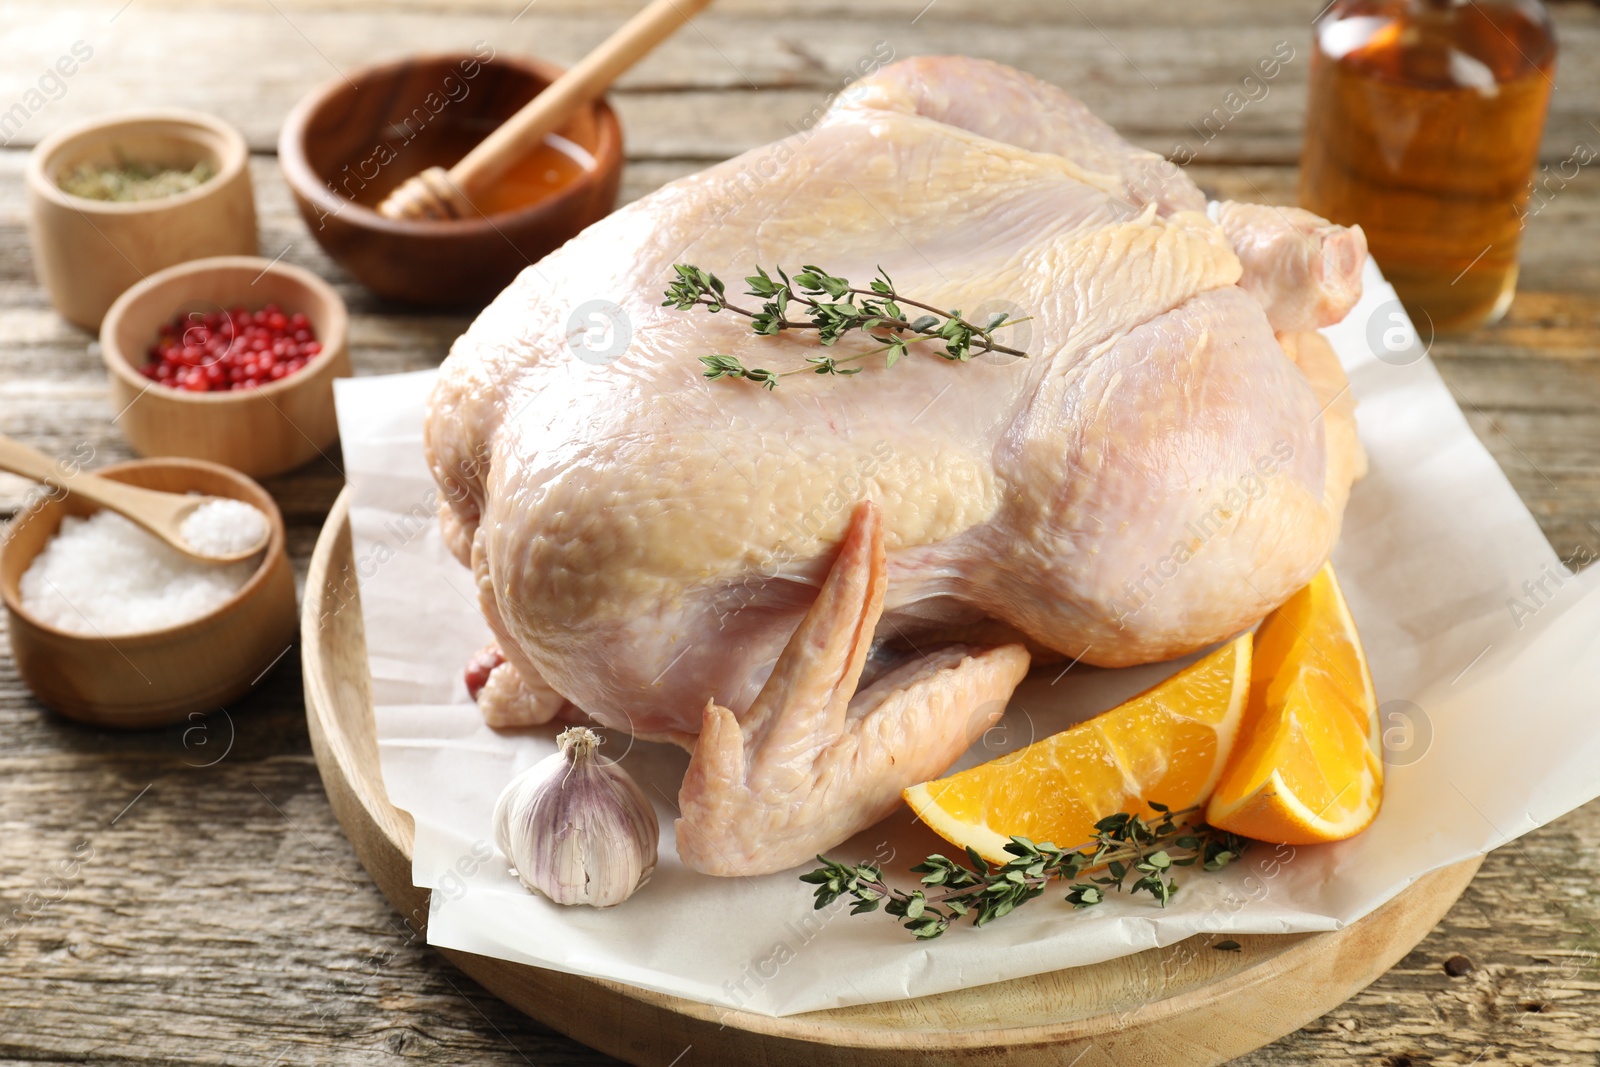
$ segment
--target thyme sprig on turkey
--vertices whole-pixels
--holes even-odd
[[[1249,842],[1190,817],[1198,808],[1173,812],[1161,804],[1151,804],[1157,815],[1149,820],[1125,812],[1099,820],[1095,841],[1073,850],[1014,836],[1004,848],[1012,858],[1003,864],[991,864],[970,847],[966,851],[970,866],[935,854],[910,869],[921,876],[921,888],[909,891],[889,885],[878,865],[848,865],[817,856],[822,866],[801,876],[801,881],[815,885],[815,909],[822,910],[843,896],[853,899],[852,915],[875,911],[881,905],[920,941],[937,937],[970,913],[979,928],[1043,894],[1051,881],[1071,881],[1064,898],[1077,909],[1103,903],[1108,892],[1149,893],[1163,908],[1178,890],[1174,869],[1197,865],[1207,871],[1217,871],[1239,857]],[[1104,873],[1078,881],[1085,873],[1104,868]]]
[[[889,369],[916,344],[937,344],[934,354],[951,361],[968,362],[974,354],[994,352],[1026,358],[1024,351],[998,343],[992,335],[1001,328],[1027,320],[998,313],[982,326],[964,319],[959,309],[946,310],[902,296],[882,267],[865,290],[814,265],[806,265],[792,277],[779,266],[776,280],[758,265],[755,274],[745,277],[749,295],[764,301],[757,311],[727,301],[724,283],[717,276],[690,264],[675,264],[676,279],[666,291],[663,305],[687,311],[701,305],[714,314],[725,310],[750,319],[754,333],[771,337],[785,331],[816,331],[818,343],[827,348],[857,330],[879,344],[877,348],[841,357],[823,355],[806,358],[809,367],[783,373],[745,366],[736,356],[720,354],[699,357],[708,379],[740,378],[774,390],[779,378],[801,373],[848,376],[859,373],[862,368],[845,366],[882,354]],[[924,313],[915,317],[907,308]]]

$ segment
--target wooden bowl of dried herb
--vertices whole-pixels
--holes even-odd
[[[58,311],[69,321],[94,331],[119,294],[152,273],[185,261],[220,255],[254,255],[258,247],[248,147],[240,132],[213,116],[184,110],[164,109],[118,113],[66,128],[43,140],[31,155],[26,173],[30,205],[30,228],[36,273]]]

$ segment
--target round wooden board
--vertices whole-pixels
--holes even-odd
[[[1433,928],[1470,882],[1481,861],[1474,859],[1430,874],[1362,921],[1335,933],[1239,936],[1240,952],[1153,950],[1098,964],[929,997],[776,1018],[716,1007],[628,986],[441,949],[464,972],[519,1010],[593,1048],[640,1067],[706,1067],[752,1062],[772,1067],[924,1067],[930,1064],[986,1064],[1195,1067],[1222,1063],[1277,1039],[1336,1007],[1389,969]],[[362,863],[394,906],[420,930],[428,916],[428,891],[412,886],[413,820],[390,804],[382,782],[350,536],[347,489],[334,506],[312,557],[302,611],[304,676],[310,735],[327,794]]]

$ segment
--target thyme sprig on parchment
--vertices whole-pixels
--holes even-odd
[[[841,897],[854,899],[850,914],[873,912],[881,905],[920,941],[937,937],[969,913],[979,928],[1043,894],[1052,880],[1072,881],[1064,898],[1077,909],[1102,903],[1109,891],[1148,892],[1163,908],[1178,890],[1174,869],[1199,865],[1204,871],[1218,871],[1243,853],[1248,841],[1191,817],[1199,808],[1171,812],[1165,805],[1149,804],[1158,813],[1152,820],[1123,812],[1098,821],[1095,841],[1069,851],[1048,843],[1036,844],[1025,837],[1012,837],[1004,850],[1013,857],[1004,864],[991,864],[970,847],[966,851],[970,867],[936,853],[910,869],[921,876],[921,888],[909,892],[888,884],[878,865],[846,865],[818,855],[822,866],[799,877],[815,887],[815,909],[822,910]],[[1077,882],[1086,872],[1102,868],[1105,873]]]
[[[663,305],[686,311],[702,305],[712,313],[727,311],[749,318],[756,335],[773,336],[785,331],[816,330],[818,343],[827,348],[856,330],[878,343],[877,348],[843,357],[823,356],[806,357],[809,367],[781,373],[746,366],[735,356],[720,354],[699,357],[708,379],[740,378],[774,390],[779,378],[801,373],[847,376],[859,373],[862,368],[845,366],[883,353],[887,369],[909,352],[910,345],[928,342],[943,344],[936,354],[950,361],[968,362],[975,353],[995,352],[1026,358],[1026,352],[996,342],[994,331],[1028,320],[997,313],[983,326],[964,320],[959,309],[945,310],[902,296],[881,266],[867,289],[853,286],[847,279],[830,274],[815,265],[806,265],[792,278],[779,266],[777,281],[758,265],[755,274],[745,278],[748,294],[764,301],[756,311],[728,302],[722,279],[693,265],[676,264],[676,279],[666,291]],[[789,317],[794,308],[803,308],[800,319]],[[912,318],[908,307],[925,313]]]

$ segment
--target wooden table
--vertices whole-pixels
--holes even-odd
[[[246,701],[188,727],[128,736],[78,728],[43,711],[0,660],[0,1061],[33,1063],[376,1064],[412,1061],[555,1065],[613,1063],[505,1008],[409,933],[365,875],[329,810],[307,742],[297,658],[289,655]],[[623,199],[795,129],[871,55],[964,52],[1001,59],[1066,86],[1136,142],[1166,153],[1188,143],[1199,155],[1188,171],[1214,195],[1292,203],[1313,0],[1031,0],[899,0],[870,5],[726,0],[633,72],[614,93],[630,149]],[[94,50],[60,97],[32,110],[0,155],[0,429],[63,457],[89,445],[98,464],[126,458],[91,337],[59,320],[35,282],[26,243],[22,172],[29,145],[66,122],[123,106],[165,104],[207,109],[238,125],[252,143],[263,250],[331,278],[352,306],[352,353],[358,375],[433,367],[468,321],[381,303],[356,287],[320,251],[292,209],[273,157],[278,122],[311,86],[372,59],[488,43],[569,63],[595,44],[635,5],[587,0],[400,0],[387,4],[284,0],[177,9],[158,0],[7,2],[0,32],[0,111],[11,106],[78,39]],[[1441,926],[1386,977],[1337,1011],[1243,1061],[1247,1064],[1586,1064],[1600,1062],[1600,805],[1592,804],[1497,852]],[[1558,191],[1526,229],[1522,290],[1505,321],[1465,340],[1436,343],[1432,354],[1472,423],[1562,556],[1586,562],[1600,549],[1600,178],[1590,166]],[[1567,3],[1554,8],[1565,48],[1544,155],[1554,166],[1580,142],[1600,146],[1600,10]],[[336,456],[267,483],[290,522],[290,548],[301,574],[317,531],[342,482]],[[1280,40],[1296,49],[1281,75],[1208,143],[1194,129]],[[24,485],[1,479],[0,509],[16,509]],[[1452,977],[1444,961],[1465,955],[1471,972]]]

